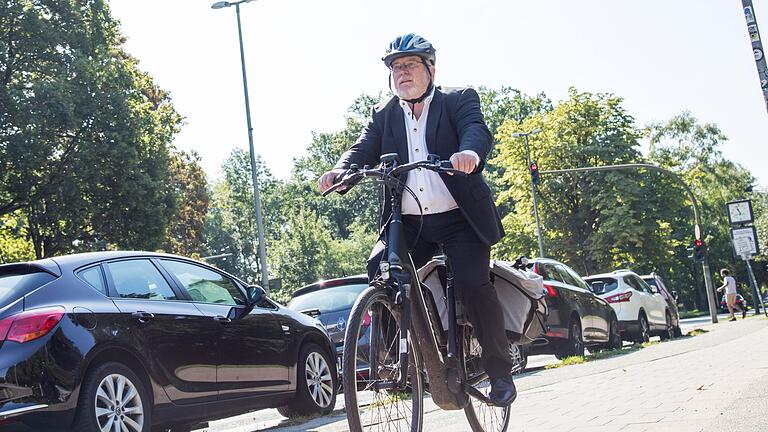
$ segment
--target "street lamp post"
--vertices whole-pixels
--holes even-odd
[[[538,212],[538,203],[536,187],[533,177],[531,175],[531,187],[533,200],[534,214],[537,231],[538,242],[540,257],[544,258],[543,240],[542,238],[541,227]],[[536,134],[542,131],[541,129],[535,129],[525,133],[512,133],[513,137],[525,137],[525,144],[527,165],[530,171],[531,161],[528,137],[533,134]]]
[[[260,263],[262,279],[262,286],[268,291],[268,276],[262,213],[260,195],[257,178],[255,154],[253,140],[253,130],[251,121],[248,90],[245,64],[243,42],[240,15],[240,4],[249,2],[254,0],[241,0],[236,2],[219,1],[211,5],[211,9],[219,9],[232,6],[235,6],[237,20],[242,73],[245,104],[249,144],[251,169],[252,179],[258,235]]]

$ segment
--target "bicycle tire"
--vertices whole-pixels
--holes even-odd
[[[506,432],[509,426],[510,416],[510,405],[503,407],[490,406],[470,395],[470,401],[464,409],[465,414],[473,432]],[[465,374],[469,382],[476,376],[484,375],[481,364],[481,357],[482,349],[477,340],[472,334],[472,326],[462,325],[459,333],[461,338],[462,356],[464,360]],[[490,392],[490,381],[486,375],[483,380],[473,386],[487,397]]]
[[[420,357],[409,340],[409,362],[408,375],[409,391],[371,390],[372,381],[364,376],[369,372],[366,351],[370,349],[371,335],[377,332],[379,343],[376,350],[377,356],[381,356],[382,365],[378,369],[381,376],[395,376],[399,364],[391,359],[399,359],[398,337],[399,333],[399,311],[401,307],[393,303],[384,287],[371,286],[360,295],[351,310],[345,335],[342,362],[342,379],[344,390],[344,398],[348,424],[351,432],[401,431],[420,432],[423,424],[424,388],[423,366]],[[372,319],[366,327],[364,318],[373,310],[379,310],[379,315],[384,316],[384,309],[390,314],[388,318],[378,319],[378,323]]]

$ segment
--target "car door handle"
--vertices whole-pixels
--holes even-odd
[[[223,316],[218,315],[212,318],[214,320],[222,324],[227,324],[231,322],[231,319]]]
[[[150,320],[154,318],[154,314],[148,312],[142,311],[138,311],[133,313],[132,312],[132,316],[138,320],[138,321],[143,323]]]

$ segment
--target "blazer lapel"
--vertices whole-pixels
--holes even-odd
[[[430,106],[427,119],[426,142],[429,153],[434,154],[438,153],[436,138],[438,127],[442,112],[443,102],[443,94],[439,89],[435,88],[434,94]]]

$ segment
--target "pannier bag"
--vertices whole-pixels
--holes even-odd
[[[490,264],[490,277],[502,306],[504,317],[504,326],[511,342],[522,344],[529,343],[542,336],[546,333],[546,319],[548,312],[546,303],[542,277],[530,271],[523,271],[513,267],[511,262],[492,260]],[[418,276],[423,285],[427,287],[438,313],[444,332],[448,327],[448,315],[447,300],[445,292],[445,264],[443,260],[434,259],[418,270]],[[457,318],[461,320],[462,307],[457,292]]]

